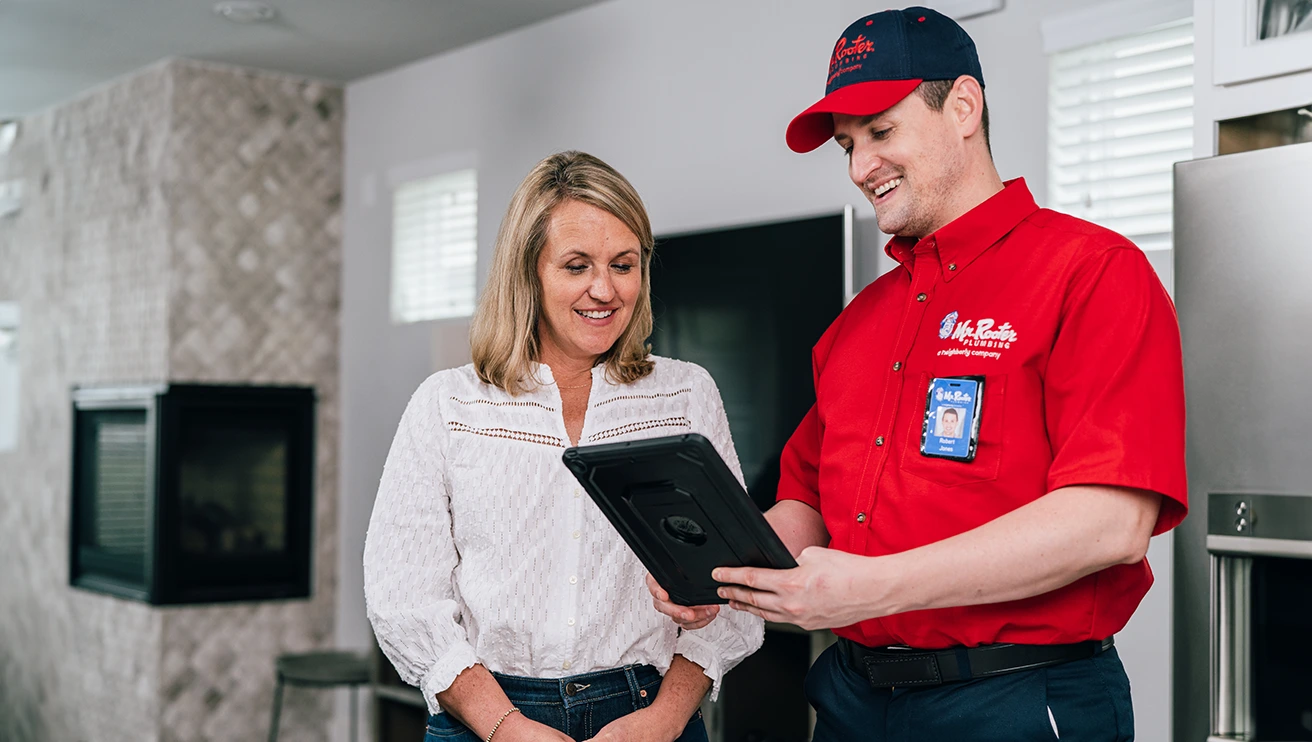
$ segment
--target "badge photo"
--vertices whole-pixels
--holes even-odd
[[[977,449],[985,377],[979,376],[933,378],[927,392],[920,451],[923,456],[949,459],[968,462],[973,460]]]

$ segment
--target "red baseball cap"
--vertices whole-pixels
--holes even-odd
[[[879,113],[897,104],[926,80],[954,80],[963,75],[970,75],[985,85],[973,40],[955,21],[929,8],[916,6],[900,10],[888,10],[861,18],[847,28],[836,44],[830,59],[825,96],[793,119],[787,128],[786,141],[791,150],[801,153],[812,151],[834,135],[833,113],[867,116]]]

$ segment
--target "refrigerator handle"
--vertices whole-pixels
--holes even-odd
[[[1255,727],[1252,708],[1251,623],[1251,587],[1252,559],[1248,557],[1212,554],[1211,559],[1211,605],[1209,613],[1211,644],[1211,666],[1212,732],[1208,742],[1220,742],[1232,740],[1252,740]]]

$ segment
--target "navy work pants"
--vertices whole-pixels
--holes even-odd
[[[806,695],[818,714],[813,742],[1022,742],[1060,740],[1083,742],[1132,742],[1134,736],[1129,681],[1114,647],[1091,658],[1043,668],[929,687],[873,689],[862,671],[852,667],[835,644],[819,657],[805,680]]]

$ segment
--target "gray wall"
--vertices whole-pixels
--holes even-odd
[[[0,740],[251,740],[265,735],[277,653],[332,644],[336,578],[338,410],[339,231],[342,91],[303,81],[175,60],[152,67],[24,121],[15,149],[0,158],[0,179],[22,179],[27,194],[21,214],[0,220],[0,300],[19,303],[23,320],[19,360],[23,389],[18,450],[0,455]],[[71,385],[163,381],[313,383],[319,394],[314,596],[309,600],[161,609],[68,587]],[[317,740],[325,732],[329,698],[299,690],[288,695],[286,739]]]
[[[439,359],[454,364],[462,358],[460,324],[394,326],[388,316],[390,213],[389,183],[471,154],[478,160],[480,272],[485,270],[498,223],[514,186],[535,162],[554,151],[571,148],[588,150],[615,165],[643,193],[658,234],[831,211],[850,202],[867,223],[860,261],[866,282],[882,270],[877,232],[868,226],[872,211],[846,177],[843,157],[835,147],[799,157],[786,149],[782,138],[788,119],[820,96],[830,47],[847,22],[885,6],[847,0],[785,1],[615,0],[350,85],[347,89],[343,311],[343,430],[339,642],[364,647],[372,640],[364,612],[360,565],[364,533],[384,458],[406,400]],[[1089,6],[1088,0],[1011,0],[1004,12],[965,23],[979,46],[987,83],[995,159],[1004,178],[1024,176],[1042,204],[1046,195],[1047,65],[1039,29],[1043,18]],[[1136,687],[1140,740],[1166,740],[1169,721],[1169,549],[1155,543],[1151,554],[1160,582],[1119,642]]]
[[[19,303],[23,321],[19,365],[23,391],[17,450],[0,454],[0,584],[4,607],[0,619],[0,738],[11,740],[70,740],[86,738],[90,729],[103,739],[158,740],[158,655],[164,617],[144,605],[68,589],[69,385],[129,379],[162,380],[167,372],[167,276],[169,265],[167,210],[157,172],[166,155],[171,79],[166,69],[156,68],[24,121],[18,143],[0,162],[0,179],[23,179],[28,193],[22,214],[0,220],[0,298]]]
[[[167,197],[172,268],[169,283],[169,380],[226,383],[303,384],[315,387],[317,403],[312,591],[310,599],[173,608],[165,611],[159,663],[161,742],[192,740],[256,740],[266,735],[273,688],[273,661],[277,654],[332,646],[336,593],[339,420],[340,202],[344,97],[341,89],[301,79],[191,62],[170,64],[173,90],[168,158],[163,169]],[[280,740],[319,740],[325,734],[332,697],[324,691],[288,689]]]

